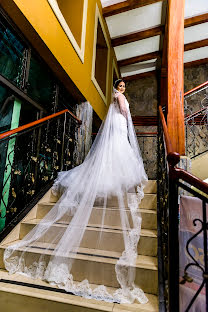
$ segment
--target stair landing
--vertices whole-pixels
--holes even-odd
[[[141,237],[138,249],[138,259],[136,265],[136,284],[144,290],[149,302],[146,304],[141,304],[137,302],[130,304],[122,304],[112,303],[83,298],[66,292],[63,290],[44,281],[32,279],[22,275],[16,274],[9,275],[4,268],[2,255],[5,247],[23,238],[40,220],[53,206],[57,199],[49,191],[40,201],[4,240],[0,245],[0,294],[1,310],[7,312],[19,311],[24,312],[33,312],[40,311],[49,312],[58,311],[60,312],[71,311],[75,312],[80,311],[90,312],[91,311],[111,311],[120,312],[124,311],[141,312],[158,312],[157,282],[157,251],[156,196],[156,181],[149,181],[145,191],[145,196],[141,204],[141,213],[143,219]],[[96,277],[96,270],[105,270],[107,290],[111,293],[115,291],[117,286],[115,279],[114,265],[121,252],[118,242],[121,240],[121,229],[118,223],[118,212],[113,201],[109,206],[105,223],[105,239],[102,244],[102,249],[91,249],[90,244],[84,242],[80,248],[80,260],[85,268],[95,266],[95,273],[91,281],[92,288],[99,285],[99,281]],[[100,207],[93,207],[94,213],[90,221],[89,228],[89,237],[88,241],[92,240],[99,230],[99,219],[102,212]],[[32,256],[33,253],[43,252],[44,244],[47,244],[47,241],[40,242],[41,246],[36,246],[30,251]],[[111,244],[114,248],[109,249],[105,243],[109,235],[112,237]],[[61,227],[66,225],[60,223],[54,226]],[[82,272],[78,272],[81,277],[82,281]]]

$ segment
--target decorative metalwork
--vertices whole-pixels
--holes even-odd
[[[208,86],[206,86],[186,96],[184,102],[185,122],[186,144],[186,156],[192,158],[197,156],[207,151],[208,147],[207,143],[208,141]],[[193,106],[196,110],[194,112]]]
[[[186,282],[191,283],[193,282],[193,279],[188,272],[189,267],[195,267],[199,270],[201,270],[202,276],[202,280],[201,284],[193,297],[189,303],[187,303],[187,309],[183,312],[189,312],[193,304],[205,285],[206,303],[206,311],[208,311],[208,270],[207,237],[208,224],[207,219],[207,207],[208,199],[198,193],[183,183],[178,183],[179,186],[202,200],[202,219],[196,218],[193,221],[193,226],[197,226],[198,223],[201,227],[201,228],[187,240],[186,247],[186,251],[191,261],[185,266],[183,279],[180,282],[180,284],[185,284]],[[197,258],[192,255],[190,250],[192,241],[198,237],[202,235],[203,245],[203,255],[204,265],[201,265]]]
[[[0,191],[0,205],[1,229],[3,228],[2,223],[7,225],[14,220],[17,216],[38,192],[48,183],[56,178],[58,171],[71,169],[73,163],[72,158],[74,147],[74,135],[77,124],[68,113],[65,114],[29,130],[19,133],[1,141],[0,146],[4,168],[4,179]]]
[[[166,300],[166,309],[172,311],[178,311],[179,295],[178,289],[179,283],[178,269],[172,271],[173,263],[176,263],[175,268],[179,268],[179,255],[178,250],[179,224],[179,217],[180,219],[178,200],[178,189],[183,190],[196,197],[202,200],[203,219],[194,218],[193,223],[195,227],[199,223],[201,224],[201,228],[186,241],[186,251],[190,258],[190,262],[185,265],[183,278],[180,284],[184,284],[187,282],[191,283],[194,279],[188,271],[190,267],[197,267],[202,273],[202,280],[201,284],[191,300],[187,304],[186,310],[182,312],[189,312],[199,294],[205,285],[206,291],[206,311],[208,311],[208,268],[207,245],[207,233],[208,227],[206,205],[208,203],[208,199],[194,190],[190,185],[183,181],[183,183],[179,181],[169,173],[174,169],[168,168],[166,149],[164,139],[164,135],[161,123],[159,120],[158,131],[158,243],[161,248],[161,255],[158,248],[159,268],[159,279],[161,279],[162,286],[159,284],[159,297],[163,289],[165,289],[164,296]],[[203,246],[202,251],[204,255],[204,266],[199,263],[198,259],[193,256],[190,250],[193,239],[203,234]],[[172,292],[175,288],[176,290],[172,295],[171,293],[172,298],[168,297],[168,292],[170,295],[170,288]],[[176,275],[175,279],[170,276]],[[170,232],[170,227],[174,230]],[[161,288],[164,284],[166,288]],[[170,225],[175,224],[174,228]]]
[[[158,254],[160,266],[159,269],[159,276],[161,280],[159,284],[159,290],[161,294],[160,296],[165,300],[166,304],[166,309],[168,304],[168,225],[169,219],[168,221],[169,211],[169,186],[168,169],[167,156],[165,147],[164,138],[161,121],[159,119],[158,130],[158,163],[157,167],[158,171],[157,187],[158,191],[157,190],[158,198],[158,212],[157,210],[158,217],[158,243],[160,247]]]
[[[137,133],[137,137],[142,157],[144,165],[145,170],[149,179],[157,180],[157,133]]]

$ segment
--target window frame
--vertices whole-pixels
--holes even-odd
[[[102,98],[105,104],[106,105],[107,105],[108,85],[109,68],[110,62],[110,45],[108,39],[108,38],[104,25],[99,9],[97,4],[96,3],[95,18],[94,32],[93,49],[92,64],[91,79],[100,95]],[[96,81],[95,73],[96,53],[97,34],[98,26],[98,20],[100,23],[101,27],[106,43],[108,49],[107,58],[106,80],[106,94],[104,94],[97,80]]]
[[[82,0],[84,1],[83,6],[83,16],[82,23],[81,42],[81,47],[80,47],[75,38],[60,9],[58,5],[57,0],[47,0],[53,11],[62,28],[70,41],[74,49],[82,62],[84,64],[85,47],[86,30],[87,22],[88,0]]]
[[[117,79],[119,79],[119,73],[118,69],[115,64],[115,59],[113,59],[112,64],[112,88],[113,86],[114,80],[113,82],[114,76],[114,69],[117,76]]]

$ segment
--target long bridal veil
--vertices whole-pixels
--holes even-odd
[[[146,303],[147,299],[143,291],[134,284],[135,278],[135,265],[137,257],[137,249],[141,228],[141,217],[139,211],[139,204],[143,196],[143,189],[147,181],[147,177],[144,168],[127,101],[125,98],[129,118],[124,117],[120,112],[117,100],[119,92],[114,90],[113,99],[105,119],[101,126],[94,142],[86,158],[82,164],[66,172],[60,172],[53,186],[53,193],[59,195],[59,200],[39,223],[19,242],[7,248],[4,254],[5,267],[11,273],[21,273],[33,278],[39,278],[75,294],[90,298],[112,302],[131,303],[136,299],[142,303]],[[107,235],[110,229],[116,229],[120,236],[116,242]],[[106,265],[101,263],[103,256],[107,263],[114,266],[113,273],[109,271]],[[109,207],[117,215],[116,220],[109,217],[108,211]],[[108,286],[117,288],[111,293]]]

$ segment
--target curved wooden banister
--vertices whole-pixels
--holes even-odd
[[[165,141],[167,150],[167,154],[171,153],[172,152],[173,152],[172,144],[169,136],[168,130],[165,119],[162,109],[161,105],[160,107],[159,105],[159,112],[163,128],[163,129],[165,136]]]
[[[181,179],[186,182],[195,187],[201,191],[207,194],[208,194],[208,184],[204,182],[200,179],[187,171],[183,169],[174,166],[180,161],[180,154],[173,151],[171,141],[169,135],[167,126],[163,112],[161,106],[159,106],[159,114],[162,124],[165,139],[165,143],[167,152],[167,159],[170,167],[170,171],[171,169],[173,174],[172,176],[174,176],[178,179]]]
[[[181,179],[186,182],[195,187],[201,191],[207,194],[208,194],[208,184],[202,180],[198,178],[192,174],[183,169],[175,167],[174,170],[177,175],[179,179]]]
[[[0,135],[0,140],[10,136],[11,135],[18,133],[22,131],[33,127],[37,125],[45,122],[52,119],[57,117],[66,113],[69,113],[72,117],[74,119],[80,124],[82,123],[74,114],[67,109],[66,109],[56,113],[52,114],[48,116],[35,121],[24,125],[12,130],[7,131],[1,134]]]
[[[201,88],[206,86],[207,85],[208,87],[208,81],[207,81],[202,84],[190,90],[185,93],[184,92],[184,97],[200,89]]]
[[[165,119],[161,106],[159,106],[159,113],[161,120],[163,128],[164,135],[165,137],[165,141],[167,153],[167,159],[170,165],[174,167],[180,160],[180,154],[176,152],[173,151],[173,149],[170,137],[168,131],[167,125]]]

